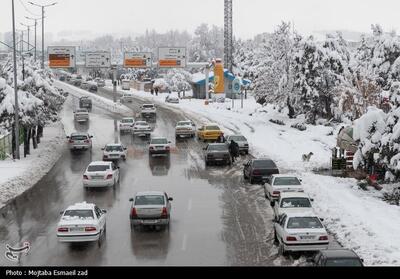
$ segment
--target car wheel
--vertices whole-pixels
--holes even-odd
[[[251,185],[255,184],[255,182],[254,178],[250,177],[250,184],[253,184]]]
[[[279,242],[276,232],[275,228],[274,231],[274,244],[280,245],[279,244]]]
[[[281,255],[286,257],[288,255],[288,251],[285,250],[283,243],[283,241],[281,241],[280,245],[279,243],[278,253]]]

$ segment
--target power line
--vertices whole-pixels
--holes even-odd
[[[26,11],[32,15],[36,17],[39,17],[40,15],[35,14],[30,11],[25,5],[22,1],[23,0],[19,0],[19,1]]]

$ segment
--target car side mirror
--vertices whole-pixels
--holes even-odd
[[[130,198],[129,201],[132,202],[133,202],[133,198]]]
[[[104,151],[105,149],[106,148],[102,148],[100,149]]]
[[[361,260],[360,258],[361,262],[365,263],[364,262],[364,259],[361,258]]]
[[[324,222],[324,218],[320,218],[320,221],[323,222]]]
[[[124,149],[125,150],[127,150],[126,146]]]
[[[90,136],[90,138],[93,138],[93,136]]]
[[[314,199],[310,199],[311,202],[314,202]]]
[[[61,210],[60,215],[63,215],[64,211],[62,211]]]
[[[66,136],[67,139],[70,139],[70,136]]]
[[[168,141],[168,143],[171,143],[171,141]]]
[[[275,201],[271,201],[270,203],[271,207],[274,207],[275,205]]]
[[[107,210],[102,210],[102,213],[106,214],[107,212]]]
[[[203,148],[203,150],[207,150],[207,148]]]
[[[300,179],[298,180],[301,182],[304,180]]]
[[[173,201],[173,198],[171,197],[167,199],[170,201]]]

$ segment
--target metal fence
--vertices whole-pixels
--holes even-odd
[[[10,133],[8,133],[4,135],[0,135],[0,160],[5,160],[8,156],[12,156],[12,134]]]

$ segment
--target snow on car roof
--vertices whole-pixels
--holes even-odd
[[[122,143],[109,143],[111,144],[106,144],[106,146],[122,146]]]
[[[86,209],[93,209],[95,206],[96,205],[92,203],[88,203],[85,201],[80,203],[75,203],[75,204],[68,207],[67,210]]]
[[[92,161],[89,165],[89,166],[98,165],[109,165],[113,162],[99,161],[94,161],[93,163]]]
[[[293,178],[291,177],[299,178],[295,175],[281,174],[275,174],[271,176],[276,177],[286,177]]]
[[[282,192],[280,195],[281,199],[282,198],[299,197],[310,198],[309,195],[303,192]]]
[[[286,213],[286,214],[288,218],[303,217],[315,217],[320,218],[312,211],[300,211],[298,212],[294,212]]]
[[[84,136],[82,135],[87,136],[90,134],[83,132],[74,132],[76,133],[72,133],[71,136],[79,136],[81,135]]]
[[[155,195],[164,195],[164,193],[160,191],[144,191],[142,192],[138,192],[137,191],[136,196],[140,196]]]

